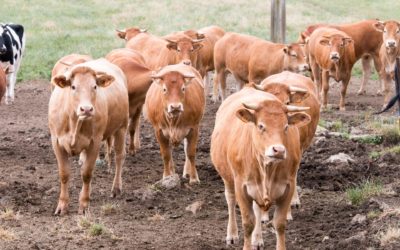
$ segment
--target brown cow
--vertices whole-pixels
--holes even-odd
[[[309,42],[309,48],[310,64],[315,81],[318,87],[318,93],[321,93],[321,84],[323,89],[322,100],[322,104],[325,109],[327,106],[327,95],[329,88],[329,78],[332,77],[338,82],[342,82],[340,103],[338,108],[342,111],[345,111],[345,97],[347,89],[351,76],[351,70],[356,60],[354,52],[354,41],[345,33],[336,29],[323,27],[314,31],[311,36]]]
[[[83,163],[81,170],[83,185],[79,199],[79,213],[81,214],[87,211],[90,197],[90,185],[92,174],[102,141],[114,139],[115,160],[116,164],[114,180],[111,194],[115,196],[121,192],[122,185],[121,174],[122,168],[125,158],[125,138],[128,121],[128,97],[125,75],[118,67],[104,59],[99,59],[76,65],[68,71],[53,78],[53,82],[57,85],[51,95],[49,103],[49,125],[53,149],[57,159],[61,186],[59,201],[55,213],[63,215],[67,212],[69,201],[69,194],[68,189],[70,173],[70,165],[69,156],[80,154]]]
[[[116,32],[118,37],[127,41],[128,41],[137,35],[141,33],[145,33],[147,31],[146,29],[142,29],[137,27],[133,27],[123,30],[118,30],[117,28]]]
[[[174,39],[165,39],[146,33],[140,33],[135,36],[126,42],[126,48],[128,48],[139,51],[145,59],[148,67],[153,70],[157,70],[161,67],[172,64],[181,63],[181,62],[187,65],[195,65],[197,60],[197,52],[202,47],[201,40],[197,39],[192,39],[185,35],[181,34]]]
[[[238,242],[238,231],[235,212],[236,201],[239,205],[242,218],[244,236],[244,249],[257,249],[263,246],[261,226],[261,211],[268,211],[272,204],[276,205],[273,222],[276,232],[277,242],[276,249],[285,249],[285,230],[292,197],[295,187],[296,174],[301,158],[301,149],[298,128],[307,124],[310,120],[309,115],[300,111],[308,109],[303,107],[286,106],[273,95],[253,88],[246,88],[228,97],[221,105],[217,113],[215,125],[211,141],[211,158],[214,165],[224,182],[229,215],[226,242],[230,244]]]
[[[53,90],[56,85],[53,82],[53,78],[58,75],[60,75],[66,73],[69,69],[75,65],[86,62],[92,60],[91,56],[87,55],[79,54],[69,54],[59,59],[55,64],[52,70],[51,75],[51,90]]]
[[[153,76],[154,81],[147,93],[145,103],[145,115],[153,126],[158,141],[160,145],[160,149],[164,164],[163,178],[173,174],[175,172],[175,168],[171,153],[171,146],[177,146],[184,139],[185,156],[186,156],[183,172],[184,178],[188,174],[190,178],[190,183],[198,183],[199,179],[195,165],[195,157],[198,137],[199,135],[199,124],[203,116],[205,105],[205,99],[204,88],[200,74],[196,71],[193,67],[181,64],[170,65],[163,68]]]
[[[140,147],[140,134],[139,130],[140,126],[140,116],[147,92],[152,82],[151,74],[152,72],[145,64],[144,59],[138,52],[127,48],[116,49],[107,54],[106,59],[121,68],[127,78],[127,82],[129,99],[129,120],[130,118],[129,126],[130,140],[129,153],[134,154]]]
[[[5,72],[1,66],[0,68],[0,104],[1,106],[1,102],[6,90],[6,76]]]
[[[360,95],[365,94],[365,87],[367,84],[371,74],[371,68],[370,64],[371,60],[373,60],[376,71],[380,73],[381,65],[379,57],[379,53],[380,47],[382,43],[382,36],[373,26],[376,22],[375,18],[354,23],[346,24],[335,25],[321,24],[312,25],[307,27],[305,31],[301,32],[298,42],[304,42],[310,37],[314,30],[323,27],[329,27],[337,29],[344,32],[354,40],[355,57],[357,62],[361,57],[362,61],[362,68],[363,72],[361,86],[357,93]],[[381,94],[381,89],[380,87],[377,94]]]
[[[309,107],[310,109],[305,112],[311,117],[311,122],[299,129],[300,135],[300,144],[303,153],[311,144],[313,139],[318,125],[320,114],[320,104],[318,100],[318,93],[314,83],[311,79],[302,75],[286,71],[282,72],[283,73],[273,75],[267,78],[260,83],[261,86],[255,88],[268,92],[277,96],[280,101],[286,104]],[[300,206],[300,201],[296,188],[292,200],[292,205]],[[290,214],[288,218],[292,218]]]
[[[382,65],[380,72],[379,72],[381,80],[383,80],[384,107],[387,104],[390,98],[390,89],[392,85],[392,79],[394,79],[394,73],[396,61],[396,57],[400,57],[400,23],[396,21],[392,20],[391,21],[381,22],[376,22],[374,25],[377,30],[383,34],[383,42],[380,49],[380,58]]]
[[[215,72],[213,92],[213,99],[215,102],[218,98],[218,86],[220,86],[222,100],[226,99],[226,76],[228,71],[234,75],[241,88],[245,82],[252,82],[259,83],[268,76],[274,74],[287,70],[297,72],[305,71],[309,69],[308,65],[305,60],[305,56],[301,45],[296,43],[288,45],[273,43],[251,36],[234,33],[227,33],[224,37],[217,41],[214,50],[214,58]]]

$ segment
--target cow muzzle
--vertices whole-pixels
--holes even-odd
[[[299,65],[299,71],[301,72],[305,72],[310,71],[310,68],[308,64],[303,64]]]
[[[183,60],[182,62],[184,65],[191,66],[191,61],[189,60]]]
[[[169,103],[167,107],[167,111],[168,115],[174,117],[174,116],[178,116],[180,113],[184,111],[183,106],[183,104],[181,103]]]
[[[386,40],[386,48],[396,48],[397,46],[397,42],[395,40],[391,39],[390,40]]]
[[[268,148],[265,153],[265,157],[267,161],[267,163],[273,163],[281,161],[285,159],[286,159],[286,149],[284,145],[280,144],[276,144],[269,147]]]
[[[90,119],[94,114],[94,107],[91,105],[80,105],[77,112],[77,116],[82,120]]]
[[[340,59],[340,56],[338,52],[334,52],[330,53],[330,58],[333,62],[337,63]]]

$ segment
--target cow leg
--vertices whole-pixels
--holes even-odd
[[[14,101],[14,93],[16,78],[16,72],[15,72],[8,74],[6,78],[7,84],[6,89],[5,104],[8,105],[12,104]]]
[[[310,57],[310,65],[312,72],[313,77],[315,82],[317,86],[318,96],[318,98],[321,102],[321,71],[315,60]]]
[[[357,93],[358,95],[362,95],[366,93],[365,87],[367,84],[371,74],[371,67],[370,63],[372,59],[370,56],[363,56],[361,62],[362,60],[362,79],[360,88],[358,92]]]
[[[112,155],[112,151],[113,143],[114,138],[112,136],[108,138],[107,137],[106,144],[106,152],[105,159],[107,163],[107,171],[110,172],[111,172]]]
[[[140,115],[142,110],[142,106],[139,106],[134,113],[130,118],[129,127],[130,140],[129,149],[129,154],[134,155],[136,152],[140,147],[140,131],[139,133],[140,125]]]
[[[126,128],[122,128],[116,132],[114,136],[115,161],[115,172],[113,184],[111,197],[115,197],[121,193],[122,187],[122,167],[124,163],[126,155],[125,144],[125,142]]]
[[[253,209],[255,216],[255,226],[253,231],[252,236],[251,244],[253,249],[258,249],[263,247],[264,245],[262,234],[261,222],[262,218],[262,212],[260,208],[256,203],[257,202],[253,201]]]
[[[295,187],[295,182],[291,182],[287,187],[287,190],[286,197],[277,201],[276,206],[276,207],[273,218],[273,223],[276,233],[277,240],[276,247],[277,250],[282,250],[286,249],[285,244],[285,232],[287,221],[287,215],[290,208],[290,205],[293,194]]]
[[[236,209],[236,200],[235,195],[234,188],[230,186],[227,182],[224,181],[225,187],[225,197],[227,202],[228,208],[228,212],[229,218],[228,216],[227,234],[226,241],[227,245],[230,245],[237,244],[239,240],[238,231],[235,207]]]
[[[340,111],[344,111],[346,110],[345,105],[345,98],[347,90],[348,85],[350,80],[350,75],[346,77],[347,78],[342,80],[341,92],[341,96],[340,100],[339,109]]]
[[[70,163],[69,161],[67,152],[61,148],[60,147],[57,142],[57,138],[52,138],[52,144],[56,157],[58,165],[60,181],[60,192],[59,199],[57,207],[55,211],[55,215],[59,215],[58,214],[62,215],[66,214],[68,210],[69,198],[68,186],[69,182],[70,174],[71,170],[70,169]]]
[[[218,100],[218,86],[219,88],[221,93],[221,97],[222,101],[225,99],[226,95],[226,79],[227,73],[224,69],[214,71],[216,72],[214,78],[213,92],[213,96],[212,98],[213,102],[217,102]]]
[[[80,193],[79,200],[79,207],[78,212],[79,214],[83,214],[87,212],[88,207],[90,198],[90,190],[91,180],[96,161],[96,159],[99,153],[100,143],[101,142],[92,142],[92,143],[87,150],[87,157],[83,164],[81,168],[81,175],[83,183],[82,189]]]
[[[195,164],[195,160],[196,152],[198,137],[199,131],[198,133],[198,128],[193,128],[186,137],[184,141],[185,157],[185,163],[183,173],[183,175],[184,179],[188,173],[190,178],[189,184],[200,183],[199,179]]]
[[[374,66],[379,75],[382,76],[378,73],[381,72],[382,66],[383,68],[382,62],[379,56],[379,53],[375,53],[372,57],[373,58]],[[384,83],[382,78],[380,76],[379,81],[379,87],[377,91],[377,95],[381,95],[384,88]]]
[[[242,226],[244,233],[244,243],[243,250],[247,250],[251,249],[251,238],[255,225],[255,216],[252,205],[252,199],[244,192],[242,183],[235,183],[235,188],[236,198],[239,205],[240,210],[242,219]]]
[[[175,169],[174,164],[172,158],[172,154],[170,144],[168,139],[163,135],[161,130],[157,130],[156,133],[156,137],[160,145],[160,151],[163,161],[164,164],[163,177],[164,178],[171,175],[175,173]]]
[[[383,83],[383,91],[384,99],[383,106],[384,108],[389,101],[390,99],[391,90],[390,92],[390,86],[392,86],[392,79],[391,75],[384,70],[382,70],[380,71],[384,73],[381,74],[381,79]]]
[[[322,106],[324,110],[325,108],[326,110],[328,101],[327,98],[327,94],[329,90],[329,71],[322,70],[322,88],[323,92],[322,97]]]
[[[86,154],[86,150],[84,150],[80,153],[78,163],[81,167],[82,165],[86,159],[87,155]]]

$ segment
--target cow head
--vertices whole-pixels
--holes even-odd
[[[143,33],[147,31],[146,29],[141,29],[136,27],[132,27],[124,30],[120,30],[116,29],[117,35],[119,37],[124,40],[128,41],[137,35],[141,33]]]
[[[243,107],[236,111],[236,116],[243,122],[252,124],[252,140],[256,149],[259,159],[265,167],[283,160],[286,159],[287,154],[285,145],[288,143],[288,137],[287,132],[290,126],[294,125],[298,127],[301,127],[309,123],[311,119],[309,115],[301,111],[307,110],[310,108],[285,105],[277,100],[268,99],[256,104],[243,103]]]
[[[330,47],[330,52],[329,56],[330,60],[334,63],[338,63],[340,59],[344,54],[346,46],[351,45],[349,44],[353,43],[353,39],[347,36],[344,36],[340,34],[335,34],[327,36],[323,36],[321,40],[319,41],[321,45]]]
[[[400,24],[396,21],[389,21],[383,22],[379,21],[374,24],[375,29],[383,33],[383,44],[384,42],[386,48],[389,49],[393,49],[398,47],[400,40]]]
[[[192,72],[183,70],[176,71],[171,69],[171,71],[162,69],[157,73],[152,75],[153,81],[161,87],[162,91],[163,108],[168,118],[177,118],[184,110],[185,96],[185,92],[188,85],[192,83],[192,81],[195,76]]]
[[[98,88],[108,87],[114,81],[114,77],[102,72],[96,72],[90,68],[82,66],[77,67],[72,69],[72,71],[64,75],[58,75],[53,78],[52,82],[61,88],[70,88],[70,100],[76,115],[79,119],[83,120],[92,118],[95,113],[94,105],[95,106]]]
[[[306,61],[306,58],[305,53],[303,48],[304,44],[293,43],[289,45],[288,45],[283,48],[283,52],[285,53],[285,64],[284,68],[289,71],[296,72],[296,73],[301,72],[309,71],[309,66]]]
[[[278,83],[271,83],[263,84],[263,82],[262,81],[260,85],[253,83],[249,84],[251,86],[258,90],[264,91],[274,95],[283,103],[289,105],[287,104],[299,103],[306,99],[309,95],[308,90],[293,86],[287,86],[286,84]]]
[[[205,39],[205,35],[202,33],[200,33],[194,30],[187,30],[183,32],[185,35],[193,39]]]
[[[192,65],[197,59],[197,51],[204,46],[200,43],[204,40],[200,39],[192,39],[186,36],[182,36],[184,37],[180,37],[176,40],[168,39],[164,39],[168,42],[166,46],[170,50],[174,50],[176,53],[175,59],[175,63],[182,63],[186,65]]]

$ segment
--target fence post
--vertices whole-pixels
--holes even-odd
[[[271,0],[271,41],[277,43],[285,43],[286,41],[286,36],[285,38],[286,30],[286,7],[285,0]]]

